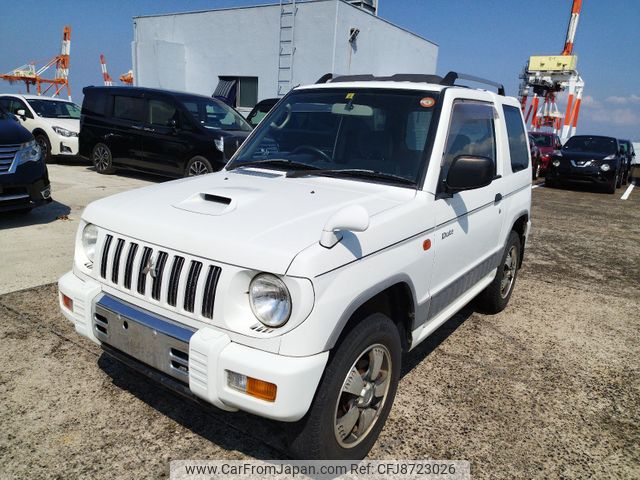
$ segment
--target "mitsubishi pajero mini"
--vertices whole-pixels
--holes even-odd
[[[455,86],[457,79],[483,81],[451,72],[445,78],[429,75],[336,77],[324,83],[295,88],[261,121],[222,171],[195,178],[183,179],[122,193],[92,203],[85,209],[77,235],[73,269],[59,280],[60,307],[78,333],[98,344],[111,356],[162,378],[164,383],[227,411],[240,410],[291,424],[290,449],[295,458],[358,459],[365,457],[375,442],[390,412],[400,377],[402,353],[414,348],[474,298],[483,311],[498,312],[507,307],[522,260],[530,227],[531,169],[528,139],[518,100],[505,96],[502,85],[497,92]]]

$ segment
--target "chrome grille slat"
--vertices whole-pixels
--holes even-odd
[[[138,248],[138,244],[132,242],[129,247],[129,249],[126,260],[125,269],[124,283],[123,284],[126,289],[131,289],[131,284],[133,269],[133,264]]]
[[[177,304],[179,281],[184,262],[184,258],[177,255],[174,259],[169,282],[169,287],[167,297],[167,303],[172,306],[175,307]]]
[[[120,262],[122,251],[124,247],[125,242],[123,239],[119,238],[117,241],[112,266],[112,270],[111,279],[113,283],[118,283],[119,272]]]
[[[156,300],[160,300],[161,286],[163,277],[164,269],[168,256],[167,252],[161,251],[158,255],[155,268],[155,277],[153,278],[152,291],[152,298]]]
[[[144,247],[138,271],[137,290],[139,294],[144,295],[146,287],[146,279],[147,275],[144,271],[146,265],[148,261],[152,254],[152,249],[148,247]]]
[[[196,295],[196,291],[198,283],[198,279],[202,268],[202,263],[194,260],[191,263],[188,276],[187,281],[185,288],[184,309],[188,312],[194,312],[195,299]]]
[[[108,265],[108,260],[107,262],[110,246],[113,238],[112,235],[107,234],[105,238],[101,259],[100,274],[102,278],[106,278],[107,271]]]
[[[215,298],[215,293],[221,270],[220,267],[210,265],[208,272],[203,296],[202,309],[201,313],[204,317],[212,319],[213,317],[213,310]]]

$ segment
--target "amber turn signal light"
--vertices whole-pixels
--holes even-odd
[[[64,294],[61,294],[62,302],[65,308],[72,312],[73,310],[73,302],[72,298],[69,297]]]

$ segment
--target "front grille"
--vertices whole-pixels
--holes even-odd
[[[9,145],[0,145],[0,173],[5,173],[9,171],[13,162],[17,152],[20,148],[21,145],[11,144]]]
[[[103,281],[130,294],[144,296],[146,300],[177,312],[194,314],[207,319],[213,319],[216,290],[221,273],[221,268],[203,261],[191,259],[154,246],[141,245],[115,235],[107,234],[102,243],[100,256],[101,261],[99,271]]]

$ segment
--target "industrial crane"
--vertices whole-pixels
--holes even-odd
[[[575,134],[583,91],[584,83],[577,70],[577,56],[573,54],[574,41],[583,0],[573,0],[572,8],[563,51],[560,56],[531,56],[520,77],[522,80],[519,93],[522,111],[526,112],[525,121],[532,131],[548,130],[556,133],[563,143],[569,138]],[[567,109],[563,117],[556,103],[557,94],[568,89]],[[533,96],[527,111],[527,100],[532,91]],[[540,106],[540,98],[544,100]]]
[[[61,53],[48,61],[45,65],[38,69],[36,67],[36,62],[30,62],[17,68],[6,74],[0,74],[0,78],[8,81],[12,84],[16,82],[25,82],[27,93],[30,93],[30,86],[35,84],[37,95],[44,95],[53,88],[52,96],[55,97],[59,96],[60,92],[66,87],[68,99],[71,100],[71,92],[68,79],[69,69],[71,26],[65,26],[63,30],[63,35]],[[52,79],[47,79],[42,76],[51,66],[55,65],[56,69],[55,77]],[[47,86],[43,90],[43,84]]]
[[[102,72],[103,82],[105,86],[113,86],[113,80],[109,73],[107,69],[106,60],[103,54],[100,54],[100,60],[101,68]],[[133,85],[133,72],[130,70],[119,77],[120,81],[126,85]]]

